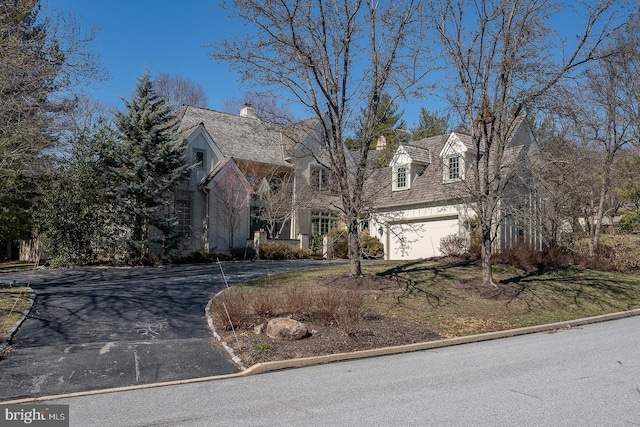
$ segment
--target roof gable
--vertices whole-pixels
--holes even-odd
[[[229,187],[229,184],[222,181],[231,177],[234,183],[238,183],[245,191],[251,191],[251,187],[245,176],[239,168],[233,158],[227,158],[219,163],[202,181],[199,188],[206,188],[208,191],[217,186]]]
[[[466,135],[460,134],[452,131],[439,154],[439,157],[443,158],[453,156],[464,156],[467,152],[471,150],[469,143],[471,139]]]
[[[412,164],[427,165],[431,163],[431,153],[430,149],[411,145],[400,144],[396,150],[392,159],[388,165],[392,166]]]
[[[187,144],[188,145],[192,144],[198,137],[198,136],[202,136],[205,141],[207,145],[213,153],[215,157],[219,159],[223,157],[222,153],[211,137],[202,123],[200,123],[194,128],[192,128],[191,132],[185,135],[186,136]]]
[[[246,117],[190,106],[183,106],[176,113],[176,117],[180,122],[178,130],[184,137],[188,137],[201,125],[206,131],[212,141],[218,148],[223,157],[232,157],[245,160],[256,161],[278,165],[286,165],[282,135],[279,127],[252,117]]]

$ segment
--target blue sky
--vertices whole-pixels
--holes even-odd
[[[242,25],[233,26],[228,19],[226,12],[218,8],[216,0],[187,0],[182,2],[161,0],[49,0],[45,3],[47,10],[73,13],[84,30],[94,26],[99,30],[94,49],[100,56],[102,64],[109,72],[111,79],[92,92],[94,98],[113,107],[122,107],[121,97],[130,98],[137,80],[147,67],[153,75],[164,72],[189,78],[203,85],[209,100],[209,108],[222,109],[224,99],[230,96],[241,98],[242,91],[235,75],[229,71],[227,65],[217,63],[208,57],[209,49],[204,47],[231,34],[235,30],[242,31]]]
[[[242,98],[242,93],[251,90],[240,86],[237,76],[229,70],[227,65],[216,62],[209,57],[210,48],[205,47],[234,33],[241,35],[246,29],[240,21],[231,21],[226,12],[218,7],[218,0],[186,0],[182,1],[156,0],[42,0],[46,10],[73,13],[84,30],[96,26],[99,32],[95,44],[95,51],[100,55],[102,64],[109,72],[111,79],[89,93],[96,99],[111,107],[122,108],[121,97],[130,98],[138,79],[147,67],[153,75],[164,72],[189,78],[203,85],[209,101],[209,109],[222,110],[224,101],[229,97]],[[432,99],[417,101],[411,104],[399,105],[405,114],[403,118],[410,127],[416,124],[420,107],[423,106],[432,111],[442,110],[443,104]],[[566,31],[578,22],[566,15],[560,28]],[[305,116],[292,106],[293,112],[299,116]]]
[[[102,63],[112,78],[90,93],[92,97],[112,107],[122,108],[121,97],[130,98],[137,80],[147,67],[153,75],[164,72],[189,78],[203,85],[209,101],[209,108],[222,111],[224,100],[229,97],[241,98],[244,91],[251,91],[250,87],[241,87],[237,77],[226,65],[212,60],[208,55],[211,50],[205,46],[221,40],[234,33],[241,35],[245,28],[241,22],[230,20],[227,12],[218,7],[218,0],[185,0],[181,2],[164,0],[43,0],[46,10],[73,13],[83,29],[98,28],[98,34],[94,50],[100,55]],[[400,106],[405,111],[404,120],[412,127],[417,121],[420,104]],[[291,109],[299,116],[305,114]]]

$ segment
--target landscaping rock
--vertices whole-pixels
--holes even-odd
[[[266,332],[267,336],[271,338],[288,340],[292,341],[301,339],[308,335],[308,328],[302,323],[292,319],[286,318],[275,318],[270,320],[267,325]]]
[[[265,327],[264,323],[261,323],[253,328],[254,334],[259,335],[263,333],[265,328]]]

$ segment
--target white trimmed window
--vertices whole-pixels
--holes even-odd
[[[444,173],[443,180],[446,182],[452,182],[461,180],[463,177],[463,159],[459,156],[449,156],[444,159]]]
[[[400,166],[395,166],[394,171],[393,190],[404,190],[409,188],[409,167],[405,165]]]

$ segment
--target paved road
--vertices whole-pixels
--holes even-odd
[[[0,361],[0,401],[24,397],[32,397],[209,376],[236,372],[236,368],[219,348],[214,346],[205,320],[205,307],[210,297],[225,287],[218,264],[170,266],[159,268],[93,268],[69,270],[42,270],[34,272],[0,274],[0,281],[30,282],[37,293],[36,302],[28,318],[22,325],[13,339],[14,348],[7,359]],[[222,263],[230,285],[272,273],[321,265],[327,262],[286,262]]]
[[[413,353],[353,361],[268,373],[263,375],[58,400],[50,403],[70,405],[71,426],[258,426],[263,425],[398,426],[624,426],[640,425],[640,316],[551,333],[542,333]]]

